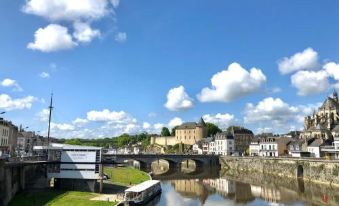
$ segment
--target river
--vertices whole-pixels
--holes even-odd
[[[199,205],[211,206],[228,205],[226,206],[239,205],[262,206],[269,205],[289,205],[293,206],[320,205],[339,205],[339,189],[323,185],[316,185],[300,180],[270,176],[262,176],[258,174],[245,174],[234,176],[229,176],[225,174],[217,176],[213,175],[206,175],[202,178],[194,174],[190,177],[179,175],[171,175],[170,177],[162,176],[156,176],[153,178],[161,180],[162,188],[163,191],[161,195],[148,204],[148,206],[201,206]]]

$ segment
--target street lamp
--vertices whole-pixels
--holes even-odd
[[[0,114],[5,114],[7,112],[4,111],[2,112],[0,112]]]

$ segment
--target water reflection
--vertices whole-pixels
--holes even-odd
[[[333,188],[311,184],[310,183],[286,178],[279,178],[266,175],[262,176],[251,174],[245,174],[239,177],[233,176],[227,176],[220,178],[185,179],[162,180],[163,194],[156,204],[161,206],[170,205],[178,206],[185,205],[193,206],[200,205],[251,205],[255,206],[264,205],[320,205],[339,205],[339,190]]]

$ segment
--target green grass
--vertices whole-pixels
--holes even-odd
[[[112,183],[121,185],[126,186],[138,184],[145,181],[150,179],[148,174],[144,172],[137,169],[132,168],[128,167],[115,168],[109,167],[105,167],[104,169],[104,173],[108,175],[110,177],[109,181],[113,182]]]
[[[12,200],[9,204],[9,206],[40,206],[44,205],[53,206],[112,206],[117,204],[112,202],[98,201],[91,201],[90,199],[97,196],[98,194],[86,192],[66,191],[62,191],[46,190],[48,191],[36,192],[24,192],[17,195]]]

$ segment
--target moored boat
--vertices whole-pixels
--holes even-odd
[[[128,205],[144,205],[153,199],[158,195],[161,193],[161,188],[160,181],[156,180],[149,180],[144,182],[127,189],[125,191],[124,199],[125,203],[128,203]]]

